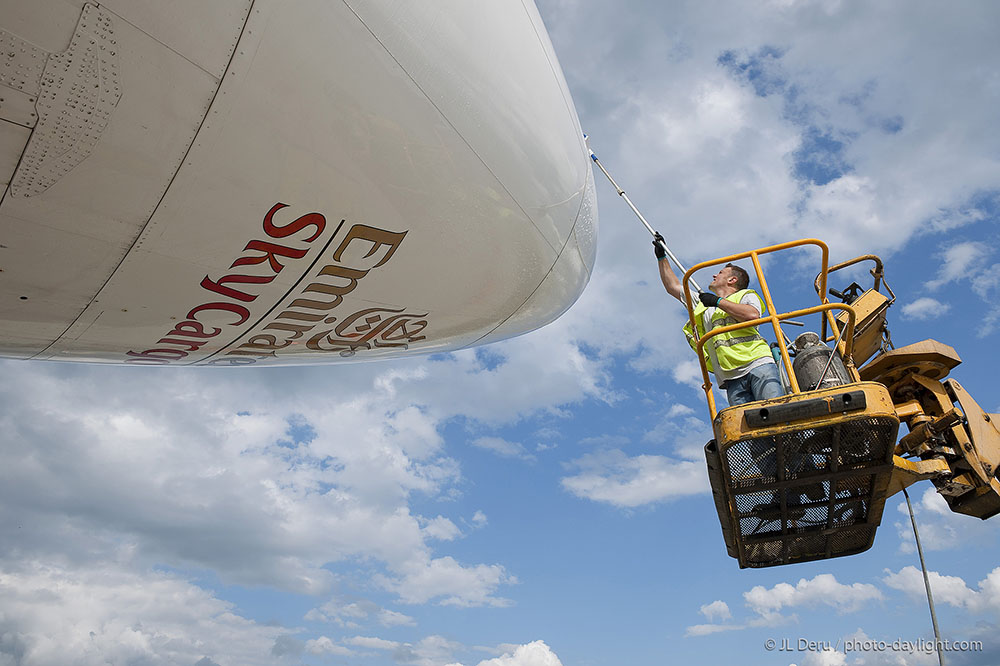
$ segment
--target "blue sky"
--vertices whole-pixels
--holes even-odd
[[[502,343],[454,354],[339,367],[218,370],[132,368],[4,362],[0,401],[4,462],[0,471],[0,665],[117,664],[251,665],[600,666],[736,662],[749,665],[934,664],[936,655],[844,650],[847,639],[916,640],[932,634],[902,497],[890,498],[873,549],[856,557],[763,570],[742,570],[726,555],[700,452],[711,431],[693,357],[679,331],[684,311],[660,287],[647,233],[601,179],[598,262],[590,285],[570,312],[545,329]],[[830,243],[834,261],[869,252],[881,254],[898,300],[889,314],[898,346],[931,337],[953,346],[966,361],[953,373],[988,411],[1000,412],[995,355],[1000,314],[1000,135],[997,131],[1000,6],[990,2],[671,2],[544,0],[538,2],[593,149],[686,264],[786,240],[816,236]],[[912,488],[944,638],[983,641],[984,650],[947,654],[951,665],[1000,663],[1000,523],[951,514],[928,484]],[[806,300],[816,268],[806,257],[768,266],[780,298]],[[837,650],[768,652],[768,639],[828,643]]]

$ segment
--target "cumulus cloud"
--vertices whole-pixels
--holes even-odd
[[[472,524],[477,527],[483,527],[488,524],[488,518],[485,513],[478,509],[473,515],[471,519]]]
[[[274,659],[288,653],[287,628],[260,625],[237,614],[232,605],[178,577],[162,574],[126,572],[113,561],[69,568],[31,564],[21,566],[19,571],[0,571],[0,634],[4,635],[5,654],[13,643],[22,661],[10,662],[52,666],[63,664],[136,663],[161,664],[235,662],[249,666],[275,664]]]
[[[335,643],[329,638],[325,636],[318,637],[320,638],[307,640],[305,646],[305,650],[309,653],[315,655],[326,655],[349,656],[356,654],[350,649]]]
[[[426,537],[439,540],[449,541],[461,536],[461,531],[451,520],[439,515],[433,519],[427,520],[422,529]]]
[[[790,618],[783,615],[782,610],[804,607],[828,606],[843,614],[856,612],[874,602],[883,600],[883,595],[876,586],[866,583],[842,584],[831,574],[820,574],[810,579],[801,579],[794,585],[782,582],[770,588],[758,585],[743,594],[744,602],[753,615],[743,622],[735,623],[728,622],[732,617],[728,604],[720,600],[701,606],[699,612],[711,621],[706,624],[698,624],[687,627],[685,636],[703,636],[721,632],[740,630],[753,627],[773,627],[787,622]]]
[[[926,288],[933,291],[952,282],[963,279],[969,279],[971,273],[984,267],[984,262],[992,251],[985,243],[973,241],[954,243],[942,253],[942,265],[936,278],[925,283]]]
[[[664,456],[648,455],[629,456],[622,451],[616,450],[587,454],[573,461],[571,467],[578,470],[577,474],[565,477],[561,481],[562,487],[575,496],[624,508],[630,508],[706,491],[708,484],[703,466],[690,461],[678,461]]]
[[[729,620],[732,616],[728,604],[721,600],[717,600],[700,607],[699,612],[711,621],[714,620]]]
[[[436,551],[462,535],[456,523],[442,515],[421,516],[410,509],[412,498],[454,498],[461,474],[440,433],[441,424],[457,415],[496,424],[548,410],[557,419],[561,403],[601,395],[602,363],[583,354],[561,334],[502,351],[499,362],[486,367],[472,353],[378,365],[341,367],[332,383],[328,368],[249,370],[236,373],[4,363],[5,383],[0,389],[0,422],[5,428],[5,464],[0,467],[0,524],[20,527],[18,543],[0,542],[0,572],[48,562],[83,570],[97,562],[113,562],[122,575],[143,576],[157,564],[215,572],[226,585],[268,586],[283,591],[321,596],[329,593],[335,579],[329,564],[367,563],[357,574],[409,604],[437,603],[461,607],[510,605],[498,591],[518,580],[503,564],[466,562]],[[414,618],[365,601],[333,599],[308,612],[305,618],[346,628],[414,626]],[[284,632],[266,638],[265,654],[332,653],[345,649],[333,636],[296,637]],[[29,643],[47,631],[45,622],[20,621],[16,633]],[[0,600],[0,614],[9,614],[23,578],[6,578],[13,592]],[[486,514],[479,509],[470,520],[475,529],[488,526]],[[481,391],[474,397],[455,388],[473,384]],[[533,391],[524,391],[522,377],[531,371]],[[207,656],[192,654],[189,664]],[[128,608],[119,613],[127,624]]]
[[[901,311],[904,317],[917,320],[925,320],[939,317],[945,314],[949,311],[951,306],[936,299],[929,297],[921,297],[901,307]]]
[[[527,644],[518,646],[512,653],[507,653],[499,657],[479,662],[478,666],[562,666],[562,663],[556,655],[543,641],[538,640]]]
[[[692,625],[685,628],[685,636],[692,637],[704,636],[719,633],[745,629],[749,625],[735,624],[727,624],[708,623]]]
[[[393,650],[399,647],[400,643],[374,637],[356,636],[344,640],[348,644],[359,647],[384,650]]]
[[[813,651],[806,654],[802,661],[802,666],[847,666],[848,663],[846,654],[831,648],[825,648],[820,651]]]
[[[499,437],[481,437],[470,442],[475,447],[489,451],[501,457],[512,458],[528,461],[532,461],[536,460],[535,456],[529,453],[525,447],[521,444],[516,442],[511,442]]]
[[[775,614],[786,608],[821,605],[829,606],[841,613],[856,612],[873,601],[879,601],[883,599],[881,592],[873,585],[864,583],[842,584],[831,574],[820,574],[811,579],[800,579],[797,584],[779,583],[771,588],[756,586],[744,594],[747,605],[755,612],[765,617]]]
[[[343,627],[360,627],[359,621],[367,619],[377,607],[374,603],[366,601],[354,602],[344,602],[336,599],[332,599],[319,607],[312,609],[304,615],[305,620],[333,623]]]
[[[949,244],[940,255],[941,265],[935,277],[925,283],[925,289],[934,292],[939,291],[947,285],[967,283],[968,289],[982,300],[981,308],[985,311],[980,315],[976,329],[977,337],[985,337],[993,332],[1000,317],[1000,307],[997,302],[1000,291],[1000,263],[989,263],[994,251],[992,244],[982,241],[960,241]],[[917,319],[929,318],[935,310],[934,305],[935,299],[924,297],[903,308],[903,313]],[[1000,195],[995,193],[987,206],[996,206]],[[966,287],[960,286],[964,293]]]
[[[460,644],[438,635],[430,635],[415,643],[394,641],[368,636],[357,636],[345,639],[345,643],[359,648],[384,651],[390,653],[393,660],[398,663],[411,664],[418,666],[462,666],[453,660],[455,653],[464,647]]]
[[[970,588],[962,578],[957,576],[944,575],[930,570],[928,576],[935,603],[943,603],[978,613],[986,611],[1000,614],[1000,567],[992,570],[983,580],[979,581],[977,589]],[[908,566],[895,573],[887,570],[883,582],[889,587],[902,591],[914,599],[926,598],[926,592],[921,571],[913,566]]]
[[[305,614],[304,619],[311,621],[330,623],[345,628],[358,628],[373,618],[382,626],[388,627],[397,626],[413,626],[417,623],[412,617],[393,610],[382,608],[370,600],[362,599],[349,601],[343,599],[333,598],[320,606],[312,609]]]
[[[360,635],[343,639],[343,643],[356,648],[388,652],[397,663],[412,663],[418,666],[462,666],[461,662],[453,661],[455,654],[465,650],[465,646],[437,635],[429,636],[416,643],[411,643],[388,640],[376,637]],[[490,651],[500,653],[500,656],[479,661],[477,666],[562,666],[561,661],[543,640],[537,640],[523,645],[505,645]]]
[[[0,472],[0,516],[57,530],[25,530],[19,548],[29,556],[63,552],[62,544],[71,543],[70,557],[90,558],[89,552],[117,550],[122,542],[132,544],[134,559],[216,569],[225,581],[240,584],[267,584],[298,592],[322,594],[333,580],[325,564],[362,555],[381,561],[393,589],[421,591],[406,598],[444,598],[462,605],[493,604],[496,587],[511,579],[497,564],[463,566],[453,559],[435,559],[430,542],[457,538],[460,530],[445,517],[424,518],[411,513],[407,503],[412,492],[434,496],[459,479],[455,462],[443,454],[436,419],[422,408],[399,405],[392,397],[407,378],[397,370],[376,376],[370,387],[331,405],[328,398],[292,404],[230,391],[226,377],[191,385],[183,373],[159,374],[153,382],[111,368],[83,374],[83,381],[103,375],[101,391],[80,390],[81,383],[59,382],[60,367],[41,371],[13,365],[9,377],[20,376],[17,392],[8,383],[0,413],[14,433],[5,448],[9,463]],[[315,435],[295,443],[287,433],[307,422]],[[166,392],[178,396],[164,404],[155,397]],[[439,593],[431,588],[439,582],[446,589]]]
[[[416,622],[413,617],[407,615],[399,612],[386,609],[382,609],[377,614],[378,620],[381,625],[386,627],[401,626],[415,626]]]
[[[465,566],[449,556],[431,559],[413,559],[403,564],[399,576],[376,575],[373,580],[384,588],[397,594],[404,603],[418,604],[437,599],[441,604],[463,607],[484,605],[495,606],[508,606],[511,602],[507,599],[493,595],[499,585],[517,583],[517,577],[510,575],[502,565],[487,565]]]
[[[926,488],[919,497],[912,497],[913,508],[918,524],[922,547],[925,551],[958,549],[965,549],[993,543],[1000,527],[995,521],[983,521],[956,514],[951,511],[943,497],[931,486]],[[896,504],[896,509],[901,517],[893,523],[899,538],[899,551],[908,554],[916,552],[916,546],[906,501],[901,501]]]

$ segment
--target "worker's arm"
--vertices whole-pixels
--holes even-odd
[[[683,303],[683,286],[671,267],[666,257],[665,244],[663,237],[658,233],[656,233],[653,240],[654,252],[658,262],[658,268],[663,285],[668,293]]]
[[[720,299],[717,306],[729,315],[733,317],[736,321],[741,322],[752,320],[760,317],[760,312],[754,306],[746,304],[733,302],[726,299]]]
[[[678,278],[669,264],[669,260],[665,258],[658,260],[658,266],[661,280],[667,292],[678,300],[683,303],[683,288]]]

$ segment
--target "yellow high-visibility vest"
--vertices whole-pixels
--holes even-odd
[[[715,373],[708,349],[709,344],[714,347],[721,369],[726,371],[738,368],[764,356],[771,356],[770,347],[754,326],[734,330],[714,336],[706,342],[703,352],[709,371]],[[693,332],[689,321],[683,328],[686,337],[693,350],[696,348],[697,340],[706,334],[703,314],[707,308],[700,301],[695,304],[694,317],[697,329],[697,335]],[[711,318],[711,329],[738,323],[736,319],[717,307]],[[754,290],[744,289],[727,296],[725,299],[738,304],[747,292],[757,295]],[[761,317],[766,313],[766,306],[758,296],[761,306]]]

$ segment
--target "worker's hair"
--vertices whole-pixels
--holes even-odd
[[[736,287],[737,291],[747,289],[749,285],[749,275],[744,269],[731,263],[727,263],[725,267],[730,268],[732,273],[737,279]]]

